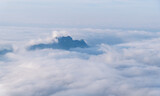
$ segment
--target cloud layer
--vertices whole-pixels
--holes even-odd
[[[11,35],[10,39],[0,39],[1,42],[4,41],[8,44],[12,44],[14,50],[12,53],[8,53],[4,55],[7,61],[0,60],[0,95],[3,96],[159,96],[160,94],[160,76],[160,62],[159,60],[160,56],[160,52],[159,50],[160,46],[159,41],[160,43],[160,32],[155,32],[137,31],[133,30],[129,31],[123,30],[97,29],[44,29],[40,31],[40,29],[18,28],[4,28],[3,31],[12,34],[17,34],[21,30],[19,37]],[[50,30],[59,30],[53,32],[53,34],[56,32],[63,33],[67,34],[73,37],[73,39],[84,39],[89,44],[93,46],[87,51],[103,51],[103,54],[95,55],[88,54],[84,53],[82,49],[74,49],[80,51],[72,51],[52,49],[47,49],[31,51],[26,50],[26,47],[31,44],[36,44],[40,42],[50,42],[52,36],[50,36],[51,32]],[[23,34],[26,30],[30,30],[30,32]],[[19,38],[24,37],[26,38]]]

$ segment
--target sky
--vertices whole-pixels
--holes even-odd
[[[0,25],[3,26],[26,26],[51,27],[55,28],[59,27],[64,28],[89,28],[110,28],[139,29],[146,29],[159,30],[160,24],[160,9],[159,4],[160,6],[160,1],[158,0],[0,0]]]

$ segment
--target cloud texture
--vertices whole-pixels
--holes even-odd
[[[4,42],[13,46],[13,52],[5,54],[6,55],[2,56],[8,59],[4,61],[0,59],[0,96],[160,96],[160,76],[160,52],[159,50],[160,46],[159,41],[160,43],[160,32],[151,32],[130,30],[132,31],[126,30],[96,29],[53,29],[19,28],[1,28],[1,31],[8,33],[6,34],[0,33],[2,38],[0,40],[2,46]],[[95,55],[89,54],[79,51],[71,51],[52,49],[47,49],[31,51],[27,51],[26,48],[28,45],[40,43],[45,42],[50,42],[55,35],[56,34],[66,34],[71,36],[75,39],[82,39],[86,40],[87,44],[92,45],[92,48],[88,49],[88,51],[103,51],[103,54]],[[53,32],[53,36],[50,36],[52,30],[58,30]],[[76,50],[81,50],[79,49],[73,49]]]

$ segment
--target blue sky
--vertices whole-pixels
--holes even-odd
[[[6,25],[15,26],[35,26],[56,27],[93,27],[100,28],[98,27],[109,28],[139,28],[144,29],[142,28],[155,29],[159,29],[160,25],[160,8],[159,6],[160,2],[157,0],[33,0],[0,0],[0,25],[2,26]]]

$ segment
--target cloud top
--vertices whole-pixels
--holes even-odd
[[[70,29],[70,31],[66,30],[74,39],[68,37],[64,37],[72,41],[74,41],[76,37],[79,42],[80,38],[84,38],[89,46],[91,42],[100,41],[97,43],[93,43],[96,47],[91,46],[88,48],[74,48],[69,50],[76,50],[78,51],[58,50],[54,50],[51,48],[46,48],[42,50],[29,51],[25,49],[27,45],[25,45],[29,40],[48,37],[51,31],[45,31],[41,29],[37,31],[32,29],[27,33],[24,28],[22,33],[19,34],[14,37],[16,30],[11,29],[7,28],[7,31],[12,35],[9,35],[8,39],[0,39],[1,41],[5,41],[9,42],[13,45],[14,51],[4,55],[10,60],[0,61],[0,96],[160,96],[160,60],[159,62],[160,54],[160,43],[160,32],[155,32],[132,31],[128,31],[100,29],[84,29],[86,30],[78,29]],[[113,45],[102,41],[108,41],[108,36],[117,37],[117,40],[123,40],[123,42],[117,43]],[[84,53],[84,51],[89,53],[91,51],[95,52],[99,50],[103,50],[103,54],[96,55],[88,54]],[[2,37],[7,37],[8,34],[5,36],[0,35]],[[43,43],[37,44],[49,44],[51,43]],[[23,37],[17,39],[18,36]]]

